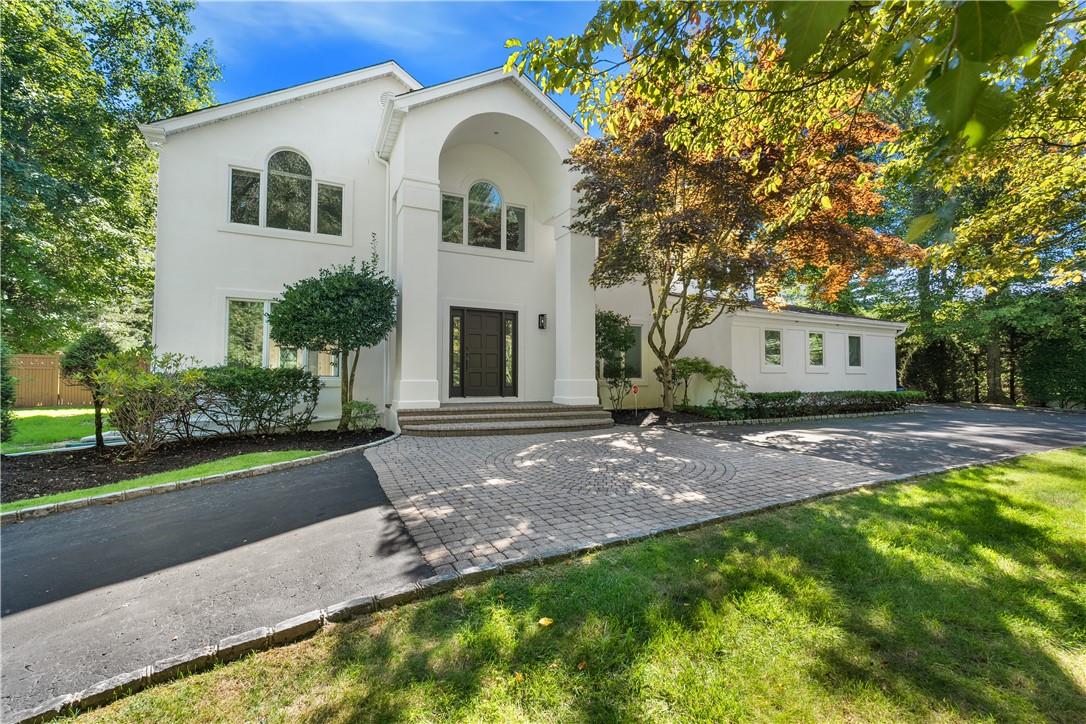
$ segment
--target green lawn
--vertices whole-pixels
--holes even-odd
[[[80,439],[82,437],[94,434],[94,417],[93,408],[33,408],[13,411],[15,422],[15,431],[12,439],[0,445],[0,451],[7,453],[47,448],[54,443]],[[110,429],[106,424],[104,430]]]
[[[241,454],[206,463],[149,475],[105,485],[5,503],[0,506],[0,512],[7,512],[23,508],[65,501],[140,487],[198,477],[208,476],[268,464],[304,458],[322,453],[322,450],[285,450]]]
[[[860,721],[1086,720],[1086,448],[1032,456],[801,505],[687,533],[672,535],[508,576],[326,630],[311,639],[148,690],[90,713],[89,719],[108,721],[721,721],[725,720]]]

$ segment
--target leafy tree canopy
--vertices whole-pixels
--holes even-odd
[[[58,2],[17,2],[4,4],[4,39],[0,61],[3,89],[0,153],[4,186],[0,216],[2,227],[3,335],[18,351],[53,352],[90,319],[133,298],[148,298],[152,283],[156,160],[142,140],[135,124],[205,106],[212,101],[211,83],[220,75],[209,42],[193,45],[186,40],[192,28],[189,16],[196,3],[131,0]]]

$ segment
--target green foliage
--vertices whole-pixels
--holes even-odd
[[[90,329],[82,335],[65,350],[60,361],[61,372],[67,378],[90,390],[95,410],[95,431],[96,447],[101,451],[105,447],[102,422],[102,393],[96,376],[100,361],[120,351],[116,342],[108,333],[100,329]]]
[[[1042,404],[1054,404],[1061,407],[1086,406],[1086,283],[1058,289],[1041,291],[1015,297],[997,310],[994,322],[1000,324],[1026,342],[1021,352],[1020,370],[1026,395],[1031,402]]]
[[[321,385],[318,377],[304,370],[293,368],[273,368],[227,365],[190,371],[196,384],[193,397],[195,404],[188,412],[189,418],[180,429],[185,430],[187,435],[192,431],[234,434],[269,434],[283,430],[297,433],[306,430],[313,420]],[[206,419],[210,426],[203,424],[201,418]]]
[[[922,391],[932,400],[938,402],[956,402],[962,400],[968,392],[965,374],[968,364],[968,360],[960,345],[950,338],[938,338],[913,350],[905,360],[902,370],[902,383],[906,387]]]
[[[92,319],[150,296],[153,273],[156,159],[141,138],[136,124],[205,106],[213,101],[211,86],[219,72],[209,43],[188,44],[194,2],[82,1],[4,3],[4,33],[0,69],[4,84],[0,138],[0,164],[5,183],[0,208],[2,232],[2,313],[4,338],[21,352],[53,352]]]
[[[719,366],[713,366],[706,378],[714,387],[712,402],[713,407],[723,406],[728,407],[741,403],[746,397],[746,385],[738,380],[732,370],[724,365]]]
[[[605,359],[603,363],[603,378],[607,387],[611,410],[621,410],[623,402],[632,389],[633,384],[626,365],[624,359],[620,358]]]
[[[677,391],[679,384],[683,385],[683,397],[682,404],[686,405],[689,401],[689,382],[694,375],[699,375],[708,379],[715,367],[710,361],[702,357],[680,357],[673,360],[671,382],[673,388],[672,392]],[[654,371],[658,380],[664,384],[662,367],[657,367]]]
[[[285,346],[315,350],[328,350],[340,356],[341,396],[341,416],[338,429],[346,432],[350,416],[348,408],[353,399],[353,389],[360,348],[373,346],[385,339],[396,323],[396,289],[394,281],[377,268],[377,261],[375,257],[367,262],[338,265],[320,270],[317,276],[286,285],[280,299],[273,305],[269,318],[272,338]],[[348,366],[350,352],[354,352],[354,361]]]
[[[381,422],[381,414],[374,403],[367,400],[365,401],[352,401],[348,408],[348,428],[353,431],[371,432],[380,426]]]
[[[149,349],[135,349],[111,355],[100,362],[97,378],[105,403],[110,408],[109,421],[128,443],[123,455],[131,459],[141,459],[151,454],[164,443],[177,436],[177,429],[173,423],[186,410],[191,410],[200,387],[201,375],[190,367],[193,360],[177,354],[155,355]]]
[[[6,342],[0,341],[0,441],[9,441],[15,432],[13,413],[16,394],[15,378],[11,375],[11,354]]]
[[[595,313],[595,358],[606,363],[622,359],[625,353],[636,341],[636,331],[630,325],[630,319],[628,315],[624,315],[614,311],[597,309]]]
[[[715,419],[765,419],[886,411],[902,409],[907,405],[924,401],[927,396],[921,391],[837,391],[815,392],[788,391],[784,392],[742,392],[738,397],[739,407],[714,404],[702,406],[684,406],[682,410]]]

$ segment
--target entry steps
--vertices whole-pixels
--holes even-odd
[[[611,414],[597,406],[577,406],[561,405],[549,402],[510,402],[506,403],[457,403],[429,409],[399,410],[398,418],[402,434],[418,436],[467,436],[528,434],[544,432],[559,432],[608,429],[614,425]]]

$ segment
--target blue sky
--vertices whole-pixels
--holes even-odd
[[[502,65],[509,54],[503,45],[510,36],[523,40],[550,35],[561,36],[580,31],[595,11],[595,3],[573,2],[538,2],[430,3],[398,2],[385,3],[339,2],[200,2],[192,17],[195,27],[193,40],[212,39],[224,78],[214,85],[218,102],[226,102],[393,59],[425,86]],[[573,111],[572,98],[557,98],[566,110]]]

